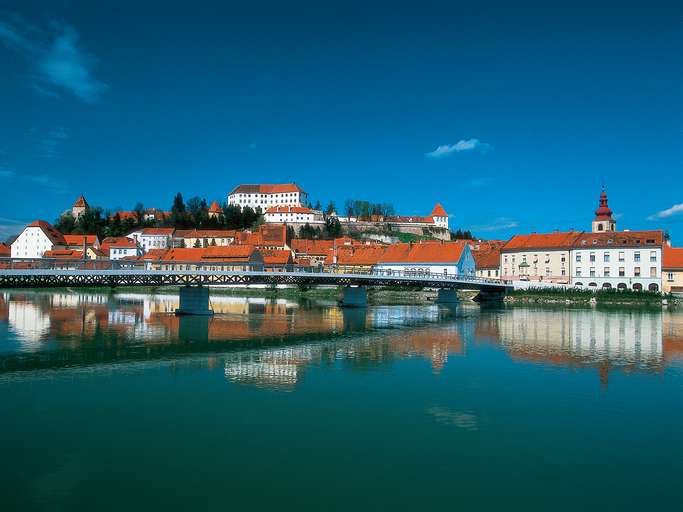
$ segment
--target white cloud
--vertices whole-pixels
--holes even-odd
[[[675,204],[669,208],[656,213],[648,217],[648,220],[653,220],[664,219],[683,212],[683,203],[679,204]]]
[[[425,154],[426,157],[431,158],[441,158],[454,153],[465,152],[471,152],[476,151],[484,153],[491,149],[491,144],[484,143],[477,139],[469,139],[467,140],[461,140],[454,144],[448,145],[440,145],[434,150]]]
[[[29,62],[33,70],[31,87],[36,91],[46,96],[59,97],[58,91],[68,91],[84,102],[91,103],[98,101],[101,95],[107,88],[106,84],[102,83],[93,76],[92,72],[96,59],[82,50],[79,44],[79,35],[73,28],[67,25],[52,23],[48,32],[24,22],[16,16],[10,19],[0,20],[0,41],[6,46],[24,56]]]
[[[502,230],[515,228],[519,226],[519,223],[516,221],[505,217],[501,217],[496,219],[488,224],[482,225],[472,226],[471,231],[476,232],[485,232],[502,231]]]

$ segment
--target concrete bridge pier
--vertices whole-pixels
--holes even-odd
[[[208,316],[213,315],[213,311],[209,308],[209,288],[200,286],[182,286],[179,291],[179,308],[175,310],[176,315],[197,315]]]
[[[436,302],[439,304],[455,304],[459,303],[459,298],[456,290],[452,289],[439,289],[438,292]]]
[[[340,303],[342,307],[358,307],[362,308],[367,306],[367,289],[363,286],[348,286],[343,288],[343,295]]]

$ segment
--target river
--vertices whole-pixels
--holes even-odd
[[[648,510],[680,507],[683,466],[683,312],[667,310],[498,307],[419,305],[340,309],[335,303],[212,296],[213,318],[174,317],[177,300],[174,294],[72,292],[66,291],[0,291],[0,384],[2,459],[0,474],[4,510],[392,510]]]

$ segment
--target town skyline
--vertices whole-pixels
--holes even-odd
[[[236,183],[299,183],[314,202],[342,204],[348,197],[390,203],[404,215],[422,215],[440,201],[451,216],[451,224],[486,238],[506,239],[516,233],[588,228],[587,219],[604,184],[621,226],[632,229],[663,229],[675,240],[683,236],[683,199],[679,193],[681,103],[676,88],[680,78],[675,49],[681,40],[675,17],[621,5],[617,14],[606,5],[574,5],[572,10],[500,5],[495,27],[482,11],[444,4],[430,14],[416,9],[349,6],[303,7],[286,24],[260,15],[253,7],[227,6],[189,12],[178,6],[126,5],[104,17],[85,2],[5,2],[0,10],[0,58],[6,71],[0,92],[8,101],[0,128],[0,185],[9,191],[0,210],[0,237],[4,239],[39,217],[51,222],[82,192],[92,204],[113,210],[134,208],[135,203],[168,210],[175,192],[222,201]],[[126,32],[127,44],[119,44],[118,33]],[[344,36],[350,29],[358,36],[350,40]]]

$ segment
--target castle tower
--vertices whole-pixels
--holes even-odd
[[[223,211],[217,201],[213,201],[209,208],[208,213],[209,218],[219,218],[219,216],[223,215]]]
[[[440,203],[437,203],[432,211],[431,216],[433,218],[435,226],[438,227],[448,229],[448,215]]]
[[[89,206],[86,200],[82,194],[81,194],[75,202],[72,207],[72,215],[75,220],[90,207]]]
[[[595,217],[592,223],[592,232],[612,232],[616,231],[616,222],[613,216],[613,211],[609,208],[607,195],[603,187],[603,189],[600,195],[599,206],[595,213]]]

